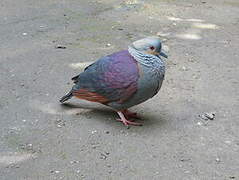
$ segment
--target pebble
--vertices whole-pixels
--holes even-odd
[[[110,47],[112,45],[109,43],[105,46]]]
[[[79,174],[80,172],[80,170],[78,170],[75,172]]]
[[[74,161],[70,161],[71,164],[78,163],[80,162],[76,160],[72,160]]]
[[[63,120],[59,119],[58,118],[55,122],[55,123],[58,128],[63,128],[61,127],[65,126],[65,122]]]
[[[28,34],[25,32],[21,34],[24,36],[26,36]]]
[[[213,120],[215,116],[215,113],[205,113],[205,115],[209,120]]]
[[[216,158],[216,162],[218,163],[222,161],[218,158]]]
[[[31,151],[33,150],[33,144],[28,143],[26,144],[20,144],[20,148],[24,150]]]
[[[228,140],[224,142],[227,144],[231,144],[231,141]]]
[[[101,157],[100,155],[100,159],[101,159],[105,160],[110,153],[109,152],[105,152],[105,155],[104,153],[100,153]]]
[[[182,69],[182,71],[187,71],[189,69],[184,66],[180,69]]]
[[[214,120],[215,116],[215,113],[213,112],[209,112],[211,113],[205,113],[201,115],[198,116],[205,120]]]
[[[54,170],[56,171],[52,170],[49,172],[52,173],[59,174],[61,172],[58,170]]]
[[[56,45],[55,48],[58,49],[66,49],[66,46],[60,45]]]
[[[27,144],[26,147],[27,150],[33,150],[33,145],[31,144]]]
[[[167,33],[159,32],[158,31],[157,36],[165,37],[170,35],[172,33]]]
[[[197,122],[197,125],[202,126],[204,124],[201,122]]]
[[[90,133],[93,134],[98,133],[96,132],[98,131],[94,130]]]

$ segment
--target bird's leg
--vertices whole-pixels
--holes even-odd
[[[116,120],[123,122],[122,123],[127,126],[129,125],[142,126],[142,124],[140,123],[133,122],[126,119],[123,113],[124,112],[118,111],[117,112],[120,117],[121,118]]]
[[[137,115],[138,114],[134,112],[130,112],[130,111],[126,109],[122,111],[122,112],[126,118],[134,118],[139,119],[141,118]]]

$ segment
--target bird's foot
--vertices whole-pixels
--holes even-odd
[[[117,112],[120,117],[120,119],[116,119],[121,122],[126,126],[132,125],[137,126],[142,126],[142,124],[140,123],[138,123],[127,120],[122,112],[119,111]]]
[[[137,114],[136,112],[132,112],[126,109],[127,110],[123,110],[122,113],[123,113],[125,117],[131,119],[129,118],[141,119]]]
[[[121,122],[126,126],[132,125],[137,126],[142,126],[142,124],[141,123],[137,123],[132,121],[130,121],[126,119],[118,119],[116,120]]]

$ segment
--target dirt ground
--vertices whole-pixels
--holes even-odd
[[[128,0],[123,1],[113,0],[96,0],[92,1],[78,0],[0,0],[0,116],[0,180],[71,180],[75,179],[98,180],[150,180],[154,179],[167,180],[222,180],[239,179],[239,37],[239,0]],[[166,77],[160,93],[150,100],[133,108],[142,118],[143,127],[126,128],[116,120],[117,114],[101,105],[75,99],[71,99],[69,106],[61,106],[58,100],[72,87],[70,78],[82,71],[85,66],[102,56],[126,48],[132,41],[156,34],[161,37],[168,55]],[[215,113],[213,121],[204,117],[203,113]]]

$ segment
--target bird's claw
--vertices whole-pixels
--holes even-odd
[[[118,119],[116,120],[121,122],[126,126],[132,125],[137,126],[142,126],[142,124],[140,123],[135,122],[124,119]]]

